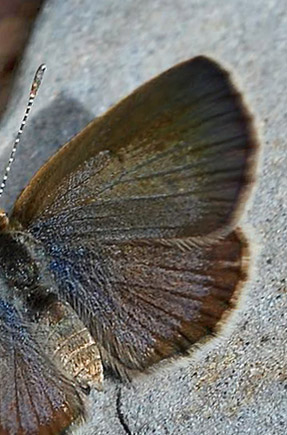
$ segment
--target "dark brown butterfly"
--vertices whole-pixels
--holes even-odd
[[[17,200],[9,220],[2,215],[2,229],[0,234],[1,282],[0,305],[0,375],[1,379],[0,402],[0,434],[54,434],[69,426],[73,421],[84,416],[83,386],[101,384],[102,379],[101,362],[125,379],[171,357],[178,359],[219,333],[236,303],[248,274],[248,241],[236,226],[254,178],[257,145],[250,116],[226,72],[215,62],[205,57],[197,57],[174,67],[144,85],[88,126],[54,155],[38,172]]]
[[[16,67],[19,65],[25,46],[32,30],[33,24],[43,5],[44,0],[30,0],[26,1],[20,0],[1,0],[0,3],[0,116],[6,108],[15,75]]]

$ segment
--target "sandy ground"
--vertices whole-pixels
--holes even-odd
[[[96,0],[52,0],[47,3],[25,57],[9,110],[1,125],[1,165],[8,155],[12,140],[18,127],[34,70],[43,60],[48,65],[48,70],[9,181],[3,205],[10,207],[17,194],[35,171],[56,149],[92,119],[146,80],[180,61],[199,54],[208,54],[221,62],[233,72],[235,79],[256,116],[258,126],[264,147],[258,182],[253,204],[245,215],[243,225],[249,227],[257,254],[257,269],[247,287],[248,292],[236,323],[228,338],[185,367],[176,367],[167,372],[156,372],[129,386],[121,386],[112,379],[106,380],[104,393],[93,392],[91,398],[91,416],[88,423],[73,433],[115,435],[128,434],[151,435],[176,434],[180,435],[195,434],[285,434],[287,425],[287,364],[286,351],[287,295],[286,278],[287,186],[286,163],[287,99],[286,85],[287,65],[287,0],[235,0],[231,1],[193,0]]]

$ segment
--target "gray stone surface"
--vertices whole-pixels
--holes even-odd
[[[0,132],[2,165],[18,126],[33,73],[38,64],[44,61],[48,64],[47,73],[10,178],[4,200],[5,206],[11,206],[16,194],[48,156],[90,120],[149,78],[180,61],[201,53],[208,54],[222,62],[231,70],[257,118],[264,148],[258,186],[253,203],[245,217],[246,223],[256,229],[251,231],[258,260],[241,312],[231,334],[198,359],[184,366],[146,376],[129,386],[121,386],[111,379],[106,381],[104,393],[94,392],[92,396],[89,422],[74,433],[114,435],[127,433],[145,435],[162,434],[285,434],[287,429],[287,359],[286,355],[287,291],[286,282],[287,184],[286,165],[287,99],[286,83],[287,65],[287,0],[217,0],[96,0],[50,0],[47,4],[27,53],[8,114],[2,123]]]

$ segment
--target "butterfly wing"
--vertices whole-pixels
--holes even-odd
[[[10,302],[5,298],[0,297],[0,376],[1,380],[0,399],[0,434],[45,434],[58,433],[70,425],[72,421],[83,414],[83,403],[78,391],[72,381],[65,377],[41,351],[40,346],[33,338],[32,325],[26,322],[24,316],[24,310]]]
[[[121,373],[136,370],[142,370],[161,359],[184,353],[194,344],[217,331],[230,310],[246,277],[247,243],[241,234],[233,230],[253,180],[254,165],[257,147],[252,128],[252,123],[239,94],[232,85],[227,73],[211,60],[199,57],[175,67],[141,87],[102,117],[94,121],[81,133],[57,153],[36,175],[15,204],[12,219],[18,221],[43,244],[50,259],[50,269],[58,285],[60,296],[71,304],[95,337],[104,358]]]

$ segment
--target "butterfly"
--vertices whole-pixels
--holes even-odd
[[[17,199],[9,218],[2,211],[0,239],[0,378],[0,434],[57,434],[85,416],[85,392],[90,386],[102,387],[104,366],[125,380],[164,362],[187,356],[221,331],[235,307],[248,276],[249,243],[238,223],[255,178],[258,145],[251,116],[226,71],[214,61],[204,56],[199,56],[175,66],[140,87],[102,116],[94,120],[44,164]]]

